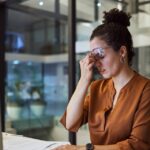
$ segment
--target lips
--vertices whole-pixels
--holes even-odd
[[[102,69],[98,69],[101,74],[105,72],[107,70],[100,68]]]
[[[105,71],[106,70],[101,70],[100,72],[102,75]]]

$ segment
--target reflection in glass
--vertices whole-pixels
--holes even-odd
[[[6,131],[31,137],[49,140],[62,140],[67,141],[68,139],[67,131],[60,125],[59,120],[65,109],[68,98],[68,58],[67,54],[68,50],[68,37],[67,14],[64,16],[59,10],[62,4],[62,2],[58,3],[60,6],[56,5],[56,0],[45,0],[41,1],[33,0],[25,0],[23,1],[9,1],[7,9],[8,13],[7,24],[6,39],[5,43],[6,47],[6,62],[7,68],[5,93],[6,109]],[[58,130],[62,131],[63,137],[57,135]]]

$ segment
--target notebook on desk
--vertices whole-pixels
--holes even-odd
[[[52,149],[57,147],[61,145],[69,144],[69,142],[65,142],[53,141],[47,141],[35,139],[22,136],[16,135],[5,133],[3,133],[3,149],[6,150],[52,150]]]

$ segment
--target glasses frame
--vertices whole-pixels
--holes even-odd
[[[93,49],[92,49],[91,53],[97,61],[97,59],[101,59],[104,58],[105,54],[104,50],[105,48],[98,47]]]

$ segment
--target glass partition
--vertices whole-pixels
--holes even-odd
[[[149,79],[150,77],[150,46],[146,46],[144,47],[140,47],[138,50],[139,55],[138,58],[139,56],[138,60],[139,60],[138,66],[140,73],[148,77]]]
[[[67,14],[65,15],[59,10],[63,3],[55,0],[45,0],[41,1],[33,0],[25,0],[21,1],[9,1],[7,5],[8,16],[7,21],[6,39],[5,43],[6,47],[6,65],[7,67],[5,92],[6,110],[6,131],[9,132],[19,134],[30,137],[47,140],[59,140],[68,141],[68,132],[59,122],[60,117],[63,113],[66,107],[68,100],[68,44],[67,46],[68,39]]]

